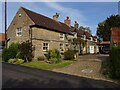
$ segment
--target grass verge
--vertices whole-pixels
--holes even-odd
[[[40,69],[50,70],[58,68],[61,68],[69,65],[73,63],[75,63],[75,61],[71,60],[63,60],[62,62],[54,64],[50,64],[43,61],[37,61],[27,62],[20,65],[22,65],[30,67],[32,67]]]

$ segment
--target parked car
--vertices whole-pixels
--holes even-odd
[[[110,50],[110,48],[109,47],[105,47],[102,49],[102,53],[105,54],[109,54]]]

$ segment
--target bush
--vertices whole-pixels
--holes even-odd
[[[18,51],[17,55],[16,53],[16,58],[19,59],[24,59],[24,56],[22,52],[20,51]]]
[[[12,64],[16,62],[16,59],[10,59],[9,58],[8,63],[12,63]]]
[[[75,59],[75,56],[78,51],[74,50],[69,50],[65,52],[64,53],[64,59],[67,60],[71,60]]]
[[[53,50],[49,50],[47,54],[47,59],[52,63],[56,63],[60,62],[60,58],[61,58],[59,50],[55,49],[51,49]]]
[[[3,61],[7,62],[8,60],[12,58],[16,58],[16,54],[18,53],[19,49],[19,44],[17,42],[16,44],[14,43],[10,45],[9,48],[7,48],[3,49],[2,55]]]
[[[16,64],[21,64],[25,61],[22,59],[17,59],[15,63]]]
[[[9,58],[8,63],[17,64],[21,64],[25,61],[22,59],[10,59]]]
[[[32,61],[33,56],[32,51],[31,43],[29,41],[25,41],[27,42],[24,42],[20,44],[20,48],[19,48],[22,54],[23,54],[23,58],[26,62],[31,61]]]
[[[111,60],[109,66],[109,75],[110,77],[120,79],[120,46],[114,46],[112,47],[111,56]]]
[[[37,57],[37,60],[40,61],[44,61],[45,59],[45,57],[44,56],[41,56]]]

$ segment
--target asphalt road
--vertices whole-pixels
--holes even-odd
[[[95,80],[81,77],[74,76],[66,74],[59,73],[45,70],[41,70],[33,68],[29,68],[24,66],[15,65],[6,63],[2,63],[2,88],[116,88],[120,87],[120,85],[118,85],[114,83],[106,81],[99,80]]]

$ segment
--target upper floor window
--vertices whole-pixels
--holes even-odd
[[[60,40],[64,40],[64,34],[62,33],[59,34]]]
[[[90,41],[93,41],[93,37],[90,37]]]
[[[21,28],[17,28],[16,31],[16,36],[22,36],[22,28],[20,27]]]
[[[43,50],[44,51],[50,50],[49,49],[49,44],[47,43],[43,43],[43,48],[42,46]]]

